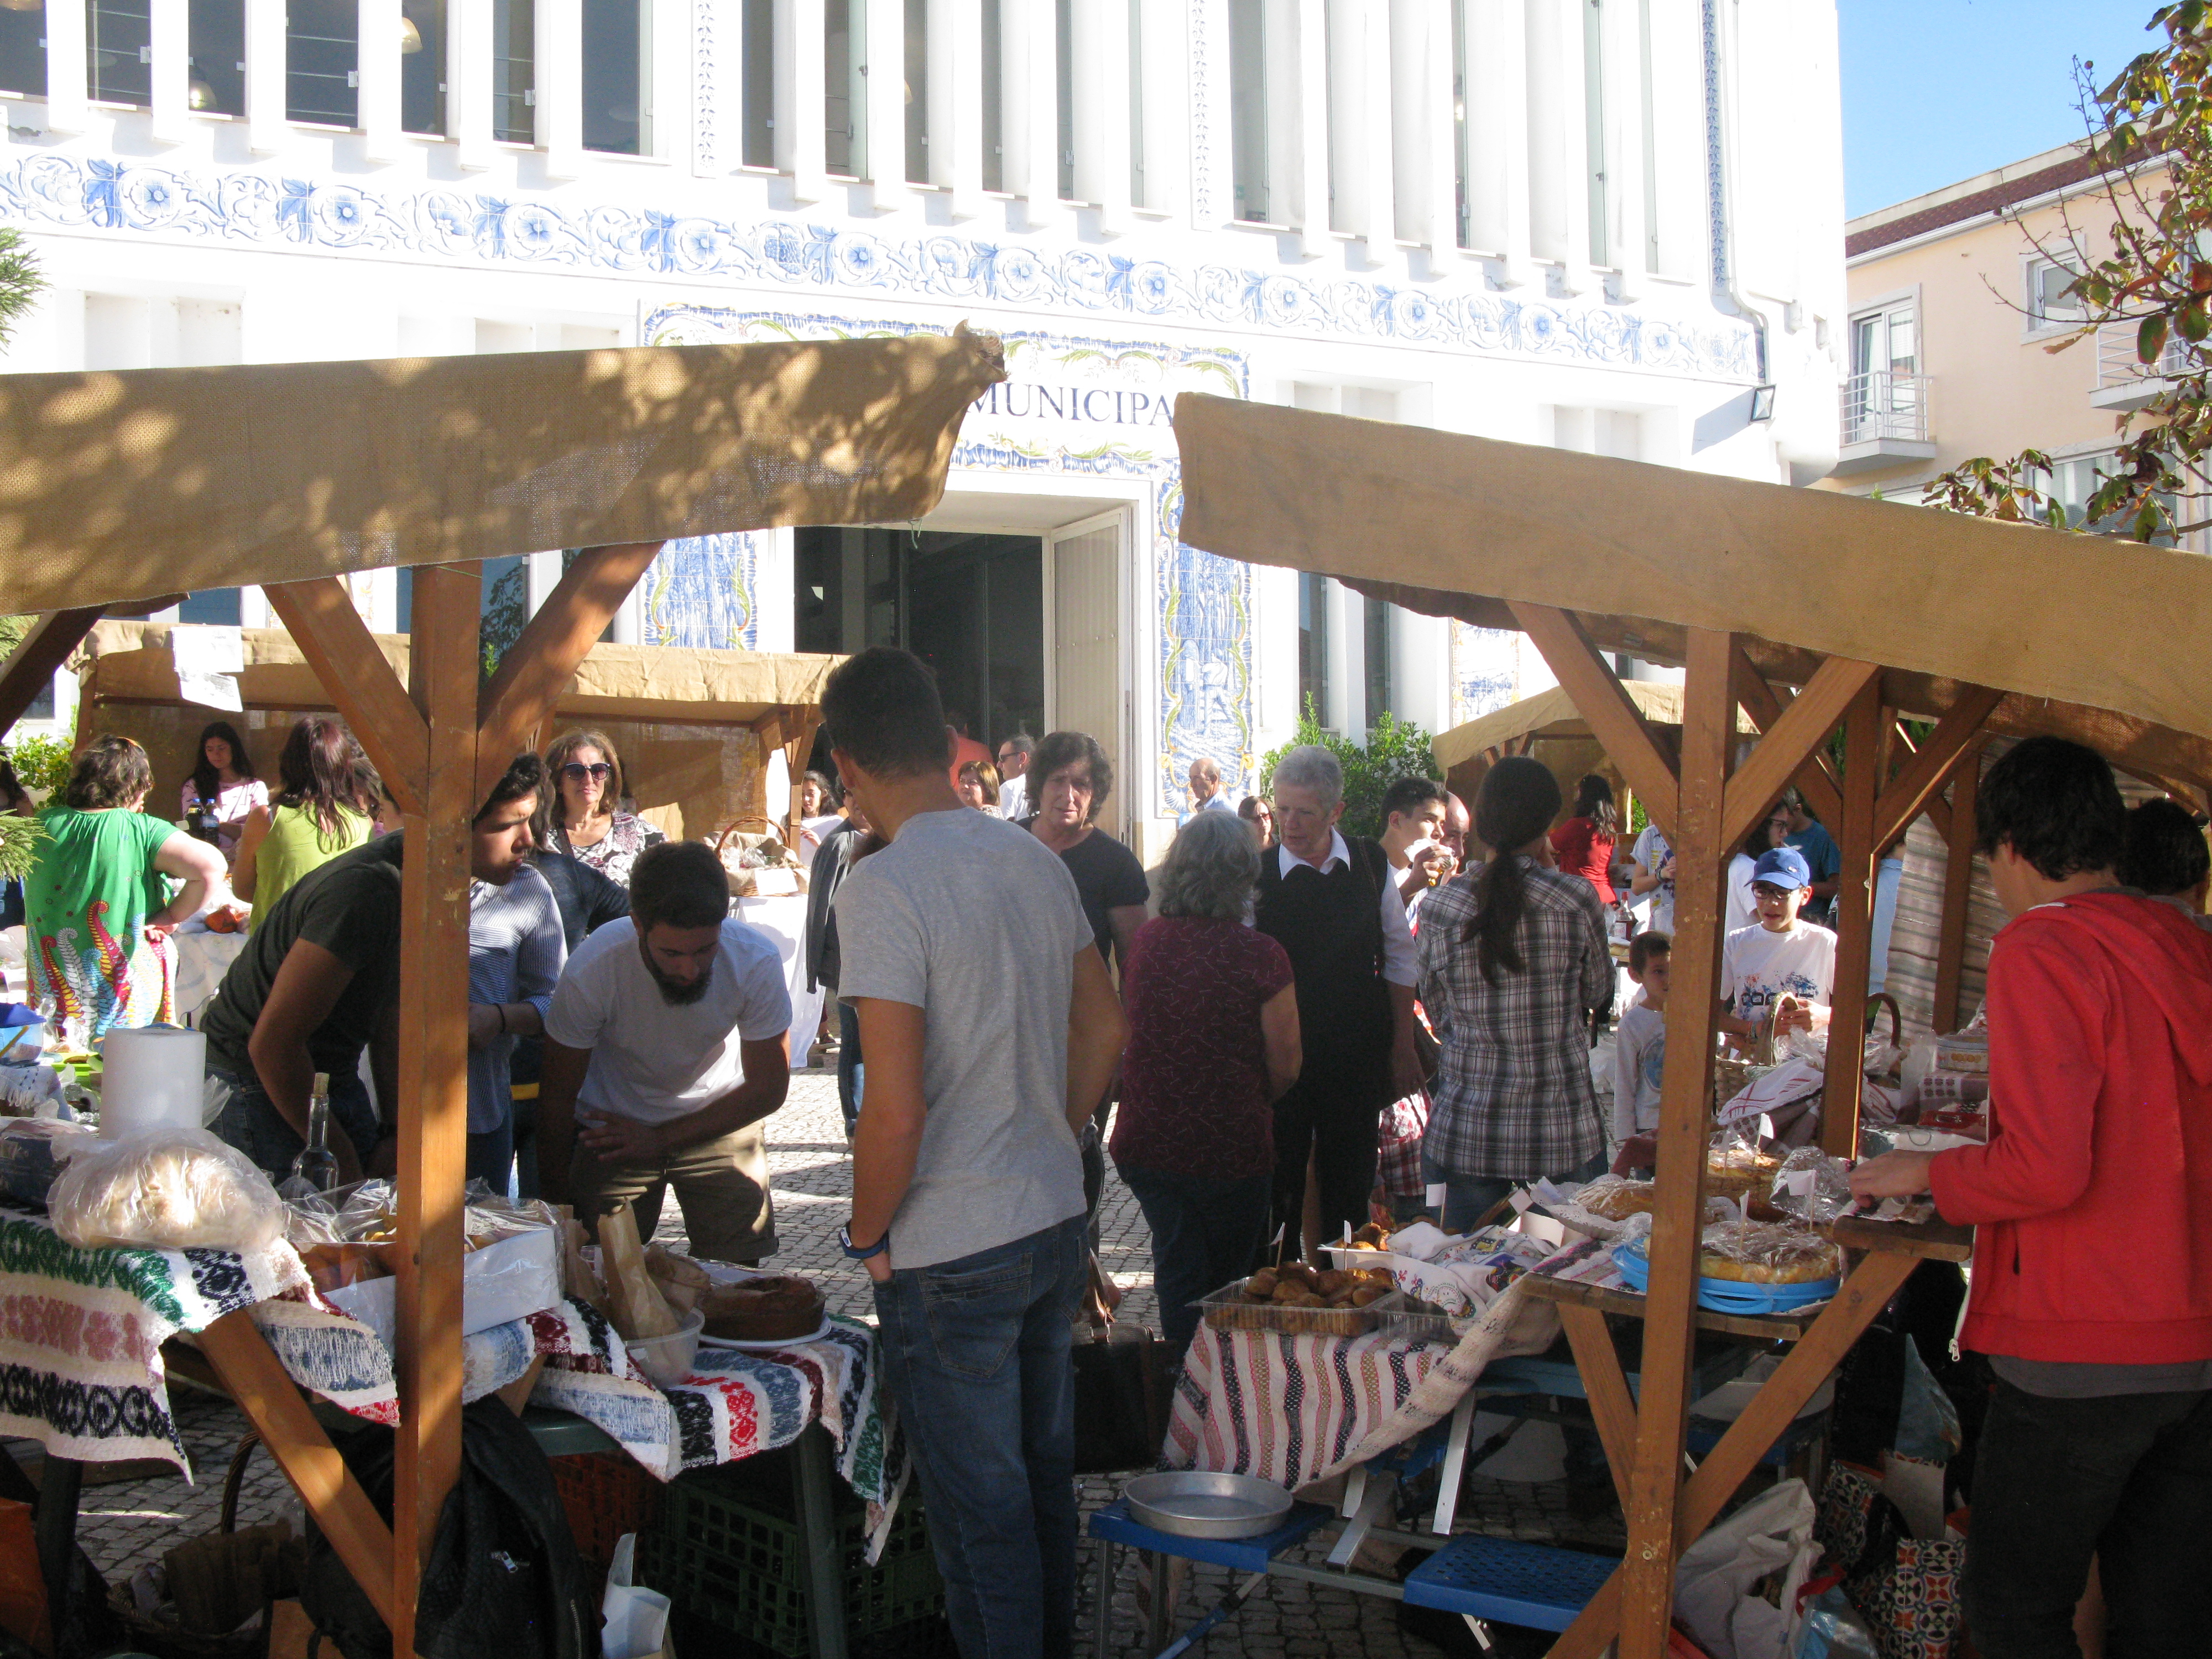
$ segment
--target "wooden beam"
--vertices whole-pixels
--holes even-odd
[[[1589,1306],[1562,1304],[1559,1311],[1624,1510],[1631,1498],[1630,1479],[1634,1462],[1637,1434],[1637,1409],[1602,1313]]]
[[[1833,656],[1826,660],[1770,728],[1729,784],[1721,830],[1727,845],[1737,846],[1802,769],[1863,688],[1878,681],[1880,665]]]
[[[1933,732],[1882,792],[1875,814],[1874,834],[1877,848],[1887,847],[1900,835],[1937,793],[1951,768],[1975,739],[2005,694],[1991,688],[1976,686],[1966,689],[1958,702],[1941,717]]]
[[[388,1623],[394,1618],[393,1534],[351,1474],[245,1308],[215,1321],[196,1340],[233,1400],[243,1411],[354,1578]]]
[[[1663,1659],[1673,1601],[1677,1503],[1691,1383],[1695,1284],[1711,1103],[1714,1020],[1717,1010],[1725,870],[1734,844],[1721,830],[1735,737],[1731,635],[1692,629],[1684,696],[1678,821],[1670,835],[1677,869],[1673,995],[1669,1004],[1656,1172],[1658,1194],[1650,1246],[1650,1273],[1634,1458],[1631,1473],[1621,1659]]]
[[[1633,1590],[1635,1569],[1662,1569],[1670,1582],[1680,1550],[1708,1527],[1753,1468],[1922,1259],[1916,1255],[1883,1251],[1864,1256],[1810,1330],[1791,1349],[1681,1490],[1680,1542],[1666,1543],[1655,1563],[1642,1561],[1633,1530],[1628,1556],[1551,1649],[1547,1659],[1599,1659],[1619,1633],[1622,1659],[1637,1652],[1632,1644],[1643,1629]],[[1649,1363],[1638,1433],[1647,1432],[1651,1407]],[[1656,1634],[1663,1644],[1664,1627]]]
[[[1675,764],[1577,620],[1569,612],[1551,607],[1514,601],[1510,608],[1519,626],[1530,636],[1604,750],[1632,787],[1644,797],[1646,813],[1672,843],[1675,836],[1679,790]]]
[[[1940,912],[1938,952],[1931,1024],[1937,1035],[1948,1034],[1958,1028],[1977,825],[1975,802],[1980,773],[1980,750],[1971,746],[1960,757],[1951,775],[1950,826],[1947,840],[1946,873]]]
[[[104,613],[102,607],[92,606],[41,614],[0,668],[0,734],[13,727]]]
[[[1778,691],[1752,661],[1748,653],[1740,648],[1736,655],[1737,700],[1760,732],[1770,733],[1793,698],[1786,690]],[[1824,750],[1817,749],[1794,779],[1814,813],[1825,823],[1838,823],[1841,813],[1840,783]]]
[[[1832,1156],[1848,1157],[1855,1152],[1864,1074],[1857,1060],[1863,1037],[1871,955],[1871,911],[1877,859],[1885,842],[1875,834],[1875,820],[1882,777],[1881,761],[1881,707],[1879,679],[1869,678],[1852,701],[1845,718],[1844,814],[1836,833],[1841,857],[1838,884],[1838,918],[1827,1064],[1824,1083],[1820,1133],[1821,1145]]]
[[[412,1654],[416,1589],[447,1498],[459,1477],[461,1456],[463,1188],[466,1150],[466,1028],[471,830],[477,794],[480,573],[475,565],[416,567],[414,579],[410,700],[424,727],[428,766],[421,804],[405,819],[399,1022],[396,1366],[402,1419],[397,1433],[393,1521],[397,1617],[392,1619],[394,1654]]]
[[[785,845],[796,852],[803,826],[801,787],[805,765],[822,721],[817,708],[809,707],[787,710],[793,718],[787,724],[783,749],[790,791]]]
[[[376,642],[343,584],[333,577],[265,586],[270,605],[374,763],[404,815],[422,812],[428,775],[428,735],[423,718]]]
[[[501,659],[500,667],[481,692],[477,703],[478,758],[476,801],[486,799],[508,764],[521,750],[538,747],[538,727],[663,544],[652,542],[584,549],[568,565],[556,586]]]

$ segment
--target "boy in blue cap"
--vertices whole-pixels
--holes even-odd
[[[1796,848],[1786,845],[1769,849],[1758,859],[1752,878],[1759,922],[1727,934],[1723,945],[1721,988],[1728,1010],[1719,1019],[1723,1030],[1753,1039],[1772,1019],[1778,1037],[1793,1027],[1810,1031],[1826,1024],[1834,976],[1836,936],[1832,931],[1801,919],[1800,909],[1812,897],[1813,875],[1806,858]]]

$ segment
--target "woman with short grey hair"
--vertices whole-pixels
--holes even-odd
[[[1176,836],[1158,878],[1158,915],[1138,930],[1123,968],[1122,993],[1131,1032],[1121,1069],[1121,1103],[1109,1146],[1124,1182],[1138,1199],[1150,1226],[1164,1334],[1179,1356],[1194,1332],[1197,1299],[1244,1273],[1266,1234],[1274,1163],[1272,1103],[1296,1080],[1301,1062],[1297,1004],[1289,957],[1279,943],[1246,925],[1260,861],[1247,824],[1227,812],[1197,813]]]

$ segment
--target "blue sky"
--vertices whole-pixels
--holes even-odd
[[[2083,135],[2072,78],[2072,60],[2078,57],[2095,62],[2100,84],[2159,38],[2143,30],[2159,0],[1838,0],[1847,212],[1854,216],[2042,151]]]

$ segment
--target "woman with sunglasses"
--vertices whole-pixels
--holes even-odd
[[[1238,817],[1250,825],[1262,853],[1276,846],[1273,810],[1269,802],[1263,797],[1249,795],[1243,799],[1237,810]]]
[[[545,767],[557,790],[546,842],[552,850],[573,856],[627,890],[632,866],[646,847],[666,839],[663,832],[623,809],[623,778],[618,753],[604,732],[580,729],[563,735],[545,752]]]

